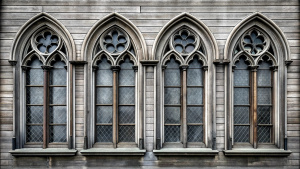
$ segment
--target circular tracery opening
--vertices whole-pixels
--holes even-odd
[[[105,34],[101,45],[103,45],[104,48],[103,49],[108,52],[112,54],[120,53],[124,51],[125,51],[129,44],[128,40],[128,36],[124,33],[117,29],[114,29]]]
[[[59,39],[58,36],[55,35],[49,31],[44,31],[46,32],[42,32],[41,34],[36,37],[35,42],[36,40],[37,49],[41,52],[45,54],[51,53],[56,49],[57,49],[59,43]]]
[[[176,51],[183,54],[188,54],[192,52],[196,47],[195,48],[196,40],[195,35],[190,32],[191,31],[185,30],[181,30],[173,36],[173,46]]]
[[[244,35],[244,36],[242,40],[242,46],[244,50],[248,53],[252,55],[256,55],[261,53],[265,48],[266,50],[266,39],[263,34],[256,30],[253,30]]]

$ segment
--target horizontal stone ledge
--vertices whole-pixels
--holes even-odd
[[[213,150],[209,148],[163,148],[159,150],[153,150],[154,154],[157,155],[185,155],[202,156],[213,156],[217,155],[219,151],[217,150]]]
[[[293,151],[281,149],[234,149],[232,150],[225,150],[223,151],[226,156],[289,156],[292,152]]]
[[[21,149],[17,149],[9,151],[12,155],[13,156],[72,156],[76,155],[77,150],[73,149],[61,148],[48,148],[44,149],[40,148],[23,148]]]
[[[91,149],[81,150],[80,152],[81,154],[86,156],[93,155],[144,155],[146,152],[146,150],[141,150],[138,148],[115,148],[117,149],[111,148],[89,148]]]
[[[145,66],[156,66],[157,65],[159,61],[157,60],[141,60],[140,63]]]

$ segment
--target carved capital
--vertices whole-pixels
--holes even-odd
[[[250,70],[254,72],[257,71],[257,70],[259,66],[249,66],[250,69],[252,69]]]
[[[44,71],[49,71],[51,68],[51,66],[41,66]]]
[[[234,72],[236,67],[234,64],[232,67],[232,72]]]
[[[288,66],[294,61],[290,60],[286,60],[285,62],[286,66]]]
[[[98,69],[98,66],[92,66],[92,70],[95,71],[99,70]]]
[[[118,72],[120,70],[120,66],[111,66],[111,69],[114,71]]]
[[[133,66],[131,67],[135,70],[133,71],[136,72],[138,71],[138,66]]]
[[[203,70],[206,71],[208,70],[208,66],[203,66]]]
[[[11,66],[15,66],[17,63],[17,61],[15,60],[8,60],[8,62],[9,62]]]
[[[189,66],[190,65],[180,65],[180,68],[184,71],[186,71]]]
[[[166,69],[167,67],[167,65],[162,65],[162,70]]]
[[[271,68],[274,72],[278,70],[278,66],[272,66]]]
[[[27,66],[21,66],[22,70],[25,72],[31,68]]]
[[[216,59],[212,62],[216,65],[228,65],[230,62],[230,60],[226,59]]]

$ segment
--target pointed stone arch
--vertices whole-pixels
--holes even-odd
[[[90,57],[96,42],[100,35],[111,27],[116,26],[120,28],[126,32],[129,36],[132,42],[132,46],[135,48],[138,61],[147,59],[147,48],[146,43],[141,33],[137,27],[129,20],[123,16],[118,13],[111,13],[100,20],[94,24],[85,37],[83,43],[81,50],[81,60],[88,61],[91,59]]]
[[[66,54],[69,60],[71,60],[75,59],[76,55],[75,44],[73,39],[71,35],[64,25],[56,19],[47,13],[43,12],[42,12],[28,20],[20,29],[17,34],[13,42],[11,50],[10,59],[10,60],[15,61],[21,61],[22,59],[23,58],[19,57],[23,55],[24,48],[26,44],[29,39],[34,33],[36,31],[43,27],[52,29],[54,31],[61,37],[66,46],[67,52]]]

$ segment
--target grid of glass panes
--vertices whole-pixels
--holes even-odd
[[[96,72],[96,82],[95,80],[96,86],[96,107],[95,105],[96,113],[96,142],[112,142],[113,129],[112,125],[113,111],[113,76],[111,68],[111,64],[106,60],[108,59],[104,57],[98,64],[98,68]]]
[[[236,67],[234,70],[234,142],[250,142],[250,70],[248,70],[248,66],[245,62],[245,58],[243,57],[236,63]]]
[[[43,70],[41,67],[43,64],[37,58],[33,58],[31,62],[29,63],[28,68],[26,72],[26,142],[43,142],[43,115],[44,85],[44,77]]]
[[[120,66],[118,85],[119,85],[118,96],[119,96],[118,101],[118,142],[134,142],[135,140],[135,73],[133,68],[133,64],[130,62],[129,58],[126,58],[125,60]]]
[[[67,125],[66,127],[67,119],[67,97],[66,99],[67,93],[67,72],[65,68],[65,63],[61,61],[56,61],[53,65],[52,69],[50,70],[49,97],[50,95],[49,120],[49,142],[66,142],[67,140]]]
[[[195,57],[193,61],[192,62],[191,61],[187,70],[187,111],[186,109],[187,117],[187,141],[190,142],[202,142],[203,140],[203,86],[203,78],[202,63]]]
[[[272,72],[270,69],[271,64],[265,61],[261,62],[257,71],[257,121],[258,126],[257,128],[258,142],[261,143],[269,143],[273,140],[271,139],[272,135]]]
[[[171,58],[169,62],[167,63],[166,68],[164,71],[164,141],[167,142],[180,142],[181,117],[181,73],[179,68],[179,64],[177,63],[176,62],[174,58]]]

